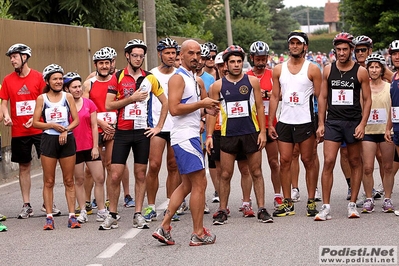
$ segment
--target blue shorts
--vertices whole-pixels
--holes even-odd
[[[363,140],[364,141],[368,141],[372,142],[377,143],[385,142],[384,134],[365,134]]]
[[[355,128],[359,125],[360,121],[356,121],[334,120],[327,120],[325,123],[325,130],[324,139],[326,140],[343,143],[344,142],[347,144],[352,144],[361,140],[355,138],[353,135],[355,132]]]
[[[174,151],[174,154],[178,168],[180,174],[187,174],[201,170],[205,168],[204,155],[201,146],[200,137],[195,137],[184,141],[174,145],[172,147]]]
[[[392,139],[393,143],[397,146],[399,146],[399,131],[395,131],[392,137]]]

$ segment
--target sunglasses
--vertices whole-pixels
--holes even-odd
[[[364,53],[369,49],[365,48],[361,48],[359,49],[355,49],[355,53],[359,53],[360,52]]]
[[[215,60],[216,56],[216,55],[212,56],[207,57],[208,60]]]

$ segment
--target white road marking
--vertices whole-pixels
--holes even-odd
[[[142,229],[132,228],[126,232],[126,233],[119,238],[123,239],[131,239],[133,238],[142,231]]]
[[[12,185],[16,183],[19,183],[19,180],[16,180],[2,185],[0,185],[0,188],[2,188]],[[31,179],[38,176],[42,176],[42,173],[38,174],[36,174],[31,176]]]
[[[118,242],[119,243],[114,243],[112,244],[106,249],[97,256],[97,258],[110,258],[116,254],[121,248],[126,245],[126,243],[122,243]]]

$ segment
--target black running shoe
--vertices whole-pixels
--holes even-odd
[[[307,216],[312,217],[317,216],[315,215],[319,213],[318,212],[316,208],[316,204],[314,200],[308,200],[306,208],[307,212]]]
[[[267,211],[266,208],[260,208],[257,214],[258,220],[259,222],[268,223],[273,223],[273,219]]]
[[[222,225],[226,223],[227,223],[227,215],[226,211],[222,210],[219,210],[216,215],[213,216],[214,220],[213,221],[213,225]]]
[[[274,212],[273,211],[273,216],[276,217],[280,217],[294,215],[295,213],[294,206],[293,202],[288,202],[288,200],[286,199],[284,199],[283,204],[280,205],[278,209]]]

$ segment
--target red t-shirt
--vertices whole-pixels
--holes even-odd
[[[91,100],[86,98],[81,98],[83,99],[83,103],[81,108],[78,112],[79,120],[79,124],[73,131],[76,141],[76,151],[88,150],[93,148],[93,138],[91,126],[91,114],[97,110],[96,105]]]
[[[10,111],[10,116],[12,120],[12,137],[30,136],[42,133],[42,130],[33,127],[27,128],[23,125],[33,116],[37,97],[42,93],[43,89],[46,85],[44,81],[41,73],[33,69],[32,68],[26,77],[20,77],[15,71],[4,78],[0,92],[0,99],[9,101]]]
[[[271,70],[266,68],[264,74],[258,76],[254,73],[252,69],[247,72],[247,75],[255,76],[259,79],[260,83],[261,90],[265,92],[261,94],[267,95],[265,91],[271,92],[272,90],[273,83],[272,78],[272,72]],[[266,126],[267,129],[268,127],[268,112],[270,99],[267,97],[263,97],[263,104],[265,112]],[[275,117],[273,124],[275,126],[277,122],[277,120]]]

